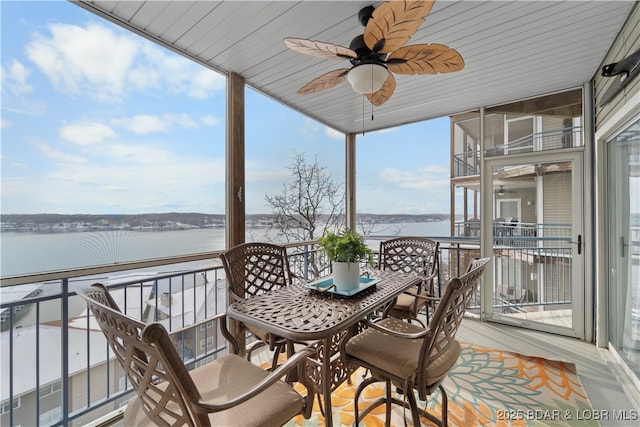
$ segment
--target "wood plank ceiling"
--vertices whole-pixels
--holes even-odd
[[[372,107],[346,83],[316,94],[300,95],[295,92],[315,77],[332,70],[349,66],[348,61],[325,60],[297,53],[286,48],[281,39],[289,36],[324,41],[348,47],[351,40],[365,29],[358,22],[358,10],[372,3],[368,1],[131,1],[79,0],[74,3],[223,74],[234,72],[244,77],[248,86],[340,132],[351,133],[387,128],[467,111],[581,86],[600,72],[601,63],[635,2],[629,1],[437,1],[430,14],[408,44],[437,43],[456,49],[465,59],[465,69],[456,73],[433,75],[396,75],[397,87],[391,99],[380,107]]]

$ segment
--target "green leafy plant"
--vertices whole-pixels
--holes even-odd
[[[369,263],[370,266],[373,266],[373,251],[367,245],[362,236],[351,230],[348,230],[343,233],[339,234],[328,231],[319,240],[322,249],[327,255],[332,262],[359,262],[363,261]]]

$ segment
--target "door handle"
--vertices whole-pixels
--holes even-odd
[[[581,253],[582,247],[582,235],[578,235],[578,255],[582,254]]]
[[[578,235],[577,240],[578,241],[572,241],[569,243],[577,244],[577,254],[580,255],[582,250],[582,235]]]
[[[625,247],[627,247],[630,245],[625,244],[625,238],[624,236],[620,236],[620,256],[623,257],[625,256]]]

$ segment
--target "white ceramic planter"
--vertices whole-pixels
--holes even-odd
[[[351,291],[359,286],[359,262],[332,262],[333,270],[333,281],[338,291]]]

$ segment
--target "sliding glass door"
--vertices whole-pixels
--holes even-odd
[[[607,192],[608,226],[608,251],[609,339],[610,343],[636,376],[640,378],[640,118],[608,142],[607,148],[608,166]]]

